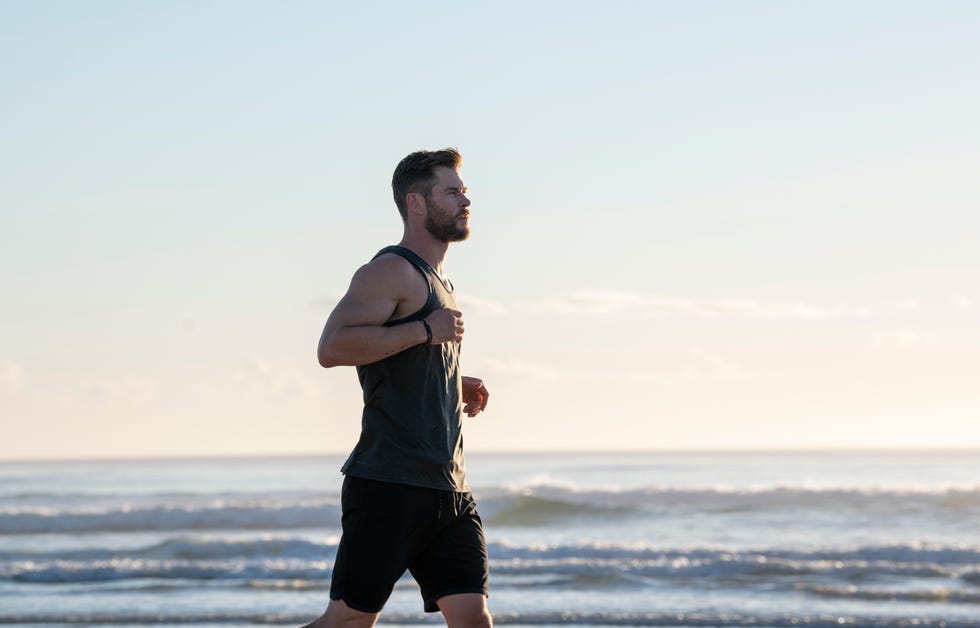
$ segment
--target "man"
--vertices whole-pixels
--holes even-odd
[[[332,576],[329,605],[323,615],[306,627],[373,626],[395,583],[408,569],[419,584],[426,612],[441,611],[449,627],[490,627],[492,622],[485,602],[488,594],[488,559],[482,525],[466,481],[461,432],[463,412],[472,418],[485,409],[489,395],[481,379],[459,375],[459,351],[464,332],[463,316],[457,308],[453,286],[442,270],[449,243],[468,238],[469,199],[458,171],[462,160],[456,148],[411,153],[398,164],[392,180],[394,198],[405,227],[400,245],[385,248],[355,273],[348,290],[328,318],[317,348],[321,366],[356,365],[364,397],[361,437],[342,469],[345,476],[342,492],[342,535]]]

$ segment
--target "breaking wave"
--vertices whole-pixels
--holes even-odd
[[[522,546],[492,542],[488,548],[494,574],[516,584],[532,576],[550,578],[556,582],[589,580],[594,584],[617,585],[652,580],[678,582],[693,578],[720,582],[785,580],[791,587],[805,581],[814,585],[806,590],[822,597],[852,597],[890,595],[877,590],[858,587],[855,583],[872,582],[882,578],[951,579],[970,589],[980,582],[980,548],[921,544],[904,544],[845,548],[738,550],[708,548],[670,549],[594,542],[546,546]],[[266,536],[254,539],[227,539],[203,537],[179,537],[146,547],[127,550],[90,549],[67,553],[25,552],[4,555],[0,561],[0,580],[43,583],[103,582],[137,578],[209,580],[236,580],[247,586],[255,586],[254,581],[296,581],[329,579],[338,540],[334,535],[322,541]],[[980,603],[980,593],[954,593],[959,602]]]
[[[486,520],[496,525],[529,526],[563,521],[570,517],[593,518],[627,517],[655,510],[665,510],[720,514],[788,509],[821,511],[829,508],[861,511],[952,512],[960,516],[980,511],[980,488],[952,487],[939,490],[826,488],[775,486],[748,489],[722,488],[683,489],[668,487],[650,487],[639,489],[596,489],[554,484],[530,484],[522,486],[493,487],[477,492],[478,507]],[[31,534],[202,530],[283,530],[337,526],[340,516],[339,497],[303,494],[284,496],[233,494],[203,498],[199,496],[158,496],[148,499],[59,503],[53,500],[46,504],[32,503],[0,508],[0,534]]]

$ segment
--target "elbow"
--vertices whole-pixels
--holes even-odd
[[[325,368],[329,368],[345,364],[341,357],[329,341],[325,340],[320,342],[317,349],[317,358],[321,367]]]
[[[321,348],[318,350],[317,355],[318,361],[321,367],[325,368],[329,368],[340,365],[340,362],[336,359],[337,358]]]
[[[317,348],[317,360],[321,367],[328,368],[339,365],[338,364],[334,356],[332,356],[325,342],[321,342]]]

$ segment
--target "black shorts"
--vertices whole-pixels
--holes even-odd
[[[438,612],[436,601],[443,596],[461,593],[481,593],[488,596],[488,555],[481,521],[471,494],[396,484],[346,476],[342,488],[342,534],[332,574],[330,596],[332,600],[342,599],[352,609],[373,613],[380,612],[398,580],[408,569],[420,586],[426,612]]]

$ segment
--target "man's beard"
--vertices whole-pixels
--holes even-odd
[[[461,227],[457,225],[459,214],[454,214],[451,212],[445,212],[439,207],[430,201],[428,205],[430,209],[438,207],[439,213],[437,217],[434,212],[430,211],[427,216],[425,226],[429,233],[438,240],[445,243],[461,241],[467,239],[469,235],[469,230],[468,226]]]

